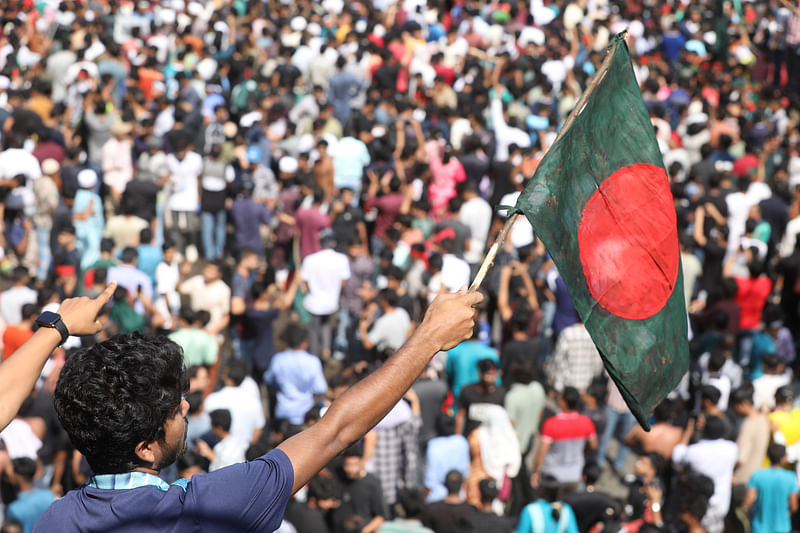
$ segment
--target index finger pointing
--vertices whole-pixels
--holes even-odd
[[[102,307],[110,300],[114,293],[117,287],[117,281],[113,281],[109,283],[102,293],[95,298],[95,301],[98,305],[98,307]]]

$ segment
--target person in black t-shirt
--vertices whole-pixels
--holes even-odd
[[[467,517],[467,521],[472,528],[467,531],[501,533],[507,533],[513,531],[515,526],[514,520],[508,517],[497,515],[492,509],[492,503],[499,493],[495,480],[489,479],[484,479],[479,482],[479,487],[481,502],[481,508],[474,514]]]
[[[340,495],[341,505],[333,512],[334,532],[339,533],[347,533],[364,530],[371,531],[376,531],[385,520],[386,513],[380,481],[374,475],[366,473],[363,456],[363,445],[356,444],[345,450],[340,475],[342,486]]]
[[[432,529],[438,533],[461,533],[469,530],[468,517],[477,514],[478,510],[463,499],[460,494],[463,483],[463,475],[457,470],[452,470],[447,473],[444,482],[448,494],[443,500],[429,503],[422,512],[421,519],[423,525]]]
[[[339,505],[336,482],[331,478],[323,477],[318,475],[309,482],[307,501],[304,503],[294,499],[288,503],[285,520],[293,525],[298,533],[329,533],[331,529],[328,521],[329,515],[328,511],[335,508]]]
[[[467,419],[475,418],[470,415],[470,409],[478,408],[479,404],[493,404],[503,406],[507,388],[497,385],[497,367],[495,361],[489,358],[478,361],[479,381],[464,387],[461,391],[458,402],[459,409],[456,418],[456,434],[463,434]]]

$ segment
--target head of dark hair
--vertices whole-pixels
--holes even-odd
[[[578,408],[580,401],[580,394],[577,389],[573,387],[568,386],[564,388],[561,396],[567,408],[571,411],[575,410]]]
[[[768,445],[767,456],[771,464],[775,466],[780,465],[786,455],[786,447],[781,444],[774,442]]]
[[[742,386],[738,388],[733,392],[732,397],[732,405],[740,404],[744,403],[753,404],[753,392],[751,388]]]
[[[336,483],[333,478],[318,475],[311,479],[308,485],[308,499],[312,498],[318,501],[323,500],[333,499],[337,497],[338,492]]]
[[[463,476],[460,471],[454,469],[447,472],[443,483],[449,495],[458,494],[463,484]]]
[[[23,320],[27,320],[37,315],[39,309],[37,304],[31,303],[27,303],[22,305],[21,311],[21,315]]]
[[[398,307],[400,299],[396,292],[392,289],[384,288],[379,292],[379,298],[386,302],[387,305],[393,308]]]
[[[720,417],[713,416],[708,416],[706,419],[705,426],[703,430],[703,439],[708,440],[716,440],[725,437],[725,424]]]
[[[132,247],[127,247],[122,251],[121,258],[122,262],[126,264],[130,264],[138,259],[138,253],[136,249]]]
[[[729,320],[729,316],[723,309],[717,309],[712,312],[711,319],[713,329],[718,330],[723,330],[727,328]]]
[[[185,398],[189,404],[188,414],[195,414],[201,411],[203,404],[203,391],[197,390],[186,394]],[[189,369],[190,376],[193,368],[195,370],[198,366],[194,366]]]
[[[234,386],[238,387],[249,373],[249,363],[243,359],[233,359],[229,361],[226,372],[227,377],[233,382]]]
[[[20,457],[12,460],[13,472],[23,478],[26,482],[30,483],[32,482],[37,469],[36,461],[28,457]]]
[[[140,243],[143,244],[150,244],[152,240],[152,230],[148,227],[144,228],[140,231]]]
[[[247,449],[245,453],[245,461],[252,461],[264,455],[269,452],[269,447],[265,442],[259,441],[258,442],[251,444]]]
[[[708,365],[708,370],[712,372],[717,372],[721,370],[725,363],[726,359],[725,353],[722,349],[718,348],[711,351],[709,356]]]
[[[593,462],[587,462],[583,469],[583,473],[584,481],[586,485],[592,485],[596,484],[602,474],[602,467]]]
[[[181,398],[187,387],[181,347],[165,337],[146,337],[137,332],[117,336],[86,349],[77,351],[66,360],[54,393],[54,404],[59,419],[74,445],[85,457],[95,474],[118,473],[130,471],[141,462],[134,451],[138,443],[163,441],[165,437],[164,424],[180,406]]]
[[[498,489],[495,481],[491,478],[487,478],[479,481],[479,487],[480,499],[482,503],[489,503],[496,499],[499,493],[499,489]]]
[[[780,404],[791,403],[794,398],[794,387],[791,385],[785,385],[778,388],[775,393],[775,400],[776,404]]]
[[[107,237],[101,238],[100,248],[101,252],[110,253],[113,251],[115,245],[113,239]]]
[[[748,270],[751,278],[757,278],[761,276],[764,272],[764,266],[763,262],[757,259],[752,259],[747,265]]]
[[[202,468],[203,464],[203,460],[196,452],[190,451],[178,458],[176,465],[179,472],[183,472],[189,469],[194,467],[198,467]]]
[[[397,495],[398,502],[404,513],[404,518],[409,519],[418,518],[422,513],[425,503],[423,495],[420,489],[415,487],[405,487],[398,490]]]
[[[671,420],[674,406],[671,400],[665,399],[654,408],[653,415],[657,423],[658,422],[667,422]]]
[[[198,310],[193,313],[193,322],[199,324],[201,328],[207,326],[211,319],[210,311],[205,310]]]
[[[210,424],[212,428],[217,427],[226,433],[230,432],[231,422],[231,412],[227,409],[216,409],[209,413]]]
[[[721,394],[720,390],[716,387],[712,385],[705,385],[701,387],[701,397],[703,400],[707,400],[716,405],[720,400]]]
[[[14,268],[12,276],[13,276],[13,281],[16,283],[22,282],[30,278],[30,274],[27,268],[23,266],[18,266]]]
[[[452,436],[455,432],[455,421],[454,417],[444,413],[439,413],[435,420],[435,426],[438,436]]]
[[[297,349],[301,347],[304,342],[308,339],[308,332],[307,328],[300,324],[295,322],[288,324],[283,334],[283,339],[291,349]]]

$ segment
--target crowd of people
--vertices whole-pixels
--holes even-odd
[[[649,434],[638,427],[603,364],[546,249],[527,220],[518,220],[481,289],[484,294],[472,339],[436,356],[410,390],[379,424],[327,466],[289,501],[281,531],[314,532],[611,531],[790,532],[799,524],[795,466],[800,464],[800,404],[795,401],[800,311],[800,6],[789,0],[751,2],[419,0],[364,2],[49,0],[5,3],[0,10],[0,248],[2,347],[5,360],[33,335],[37,315],[76,295],[98,296],[112,280],[118,285],[95,337],[71,337],[53,353],[29,399],[0,437],[3,532],[28,531],[53,500],[93,479],[91,467],[62,429],[51,400],[63,364],[79,350],[124,332],[166,336],[182,348],[189,376],[187,452],[161,474],[168,483],[254,459],[322,419],[331,403],[405,344],[436,296],[468,286],[506,217],[500,206],[513,206],[603,57],[612,36],[626,29],[635,71],[659,142],[676,209],[690,337],[691,372],[655,412]],[[598,481],[608,475],[620,480],[613,492]]]

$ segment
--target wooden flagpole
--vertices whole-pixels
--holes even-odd
[[[619,39],[615,39],[599,70],[593,76],[587,85],[586,89],[565,121],[555,140],[550,146],[556,144],[571,127],[582,109],[586,104],[590,96],[597,87],[608,70],[618,44]],[[514,212],[506,221],[501,231],[496,238],[486,255],[475,278],[469,288],[470,292],[478,289],[493,264],[497,254],[502,246],[516,221],[522,214]],[[620,38],[624,38],[625,30],[620,34]]]

